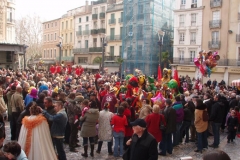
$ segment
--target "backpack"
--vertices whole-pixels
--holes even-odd
[[[205,122],[209,121],[209,116],[207,110],[204,110],[202,116],[203,121]]]

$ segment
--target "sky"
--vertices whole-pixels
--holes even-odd
[[[34,15],[34,14],[40,17],[42,21],[47,21],[59,18],[63,15],[67,13],[67,11],[81,6],[85,5],[85,0],[15,0],[16,7],[15,14],[15,18],[18,19],[19,19],[28,15]],[[90,5],[90,1],[92,0],[88,0]]]

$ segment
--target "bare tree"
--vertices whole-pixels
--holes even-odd
[[[20,19],[16,21],[16,42],[20,44],[24,44],[28,46],[26,54],[26,59],[27,61],[31,59],[33,60],[37,58],[41,57],[43,49],[42,51],[42,24],[40,19],[41,18],[35,15],[33,16],[29,16],[23,17]]]

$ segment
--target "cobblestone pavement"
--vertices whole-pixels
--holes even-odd
[[[168,155],[164,157],[159,156],[158,160],[178,160],[181,158],[179,157],[189,156],[193,157],[194,160],[202,160],[202,154],[193,152],[195,148],[196,150],[196,144],[191,142],[186,144],[182,144],[174,148],[173,153],[172,155]],[[65,145],[65,149],[67,157],[68,160],[116,160],[120,160],[123,158],[116,158],[112,156],[109,156],[107,152],[107,144],[108,143],[104,142],[102,148],[102,150],[100,154],[94,153],[96,157],[92,158],[93,157],[83,158],[80,153],[83,153],[83,147],[79,147],[75,149],[79,152],[74,153],[70,152],[69,149],[68,145]],[[220,149],[228,153],[232,160],[238,160],[240,156],[239,148],[240,146],[240,138],[236,138],[234,142],[228,144],[227,141],[227,133],[221,133],[221,137],[220,141],[221,141],[220,145],[218,149]],[[10,123],[6,122],[6,133],[7,137],[6,138],[6,142],[11,140],[10,139],[10,129],[9,124]],[[208,138],[208,143],[212,145],[213,140],[213,136]],[[209,148],[205,150],[204,149],[203,153],[210,152],[215,149],[211,148]],[[79,138],[80,142],[78,143],[82,145],[82,138]],[[96,152],[97,145],[95,145],[95,150]],[[89,153],[90,151],[90,147],[88,151]]]

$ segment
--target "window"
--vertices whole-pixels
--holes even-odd
[[[68,51],[66,49],[65,51],[65,56],[67,56],[68,55]]]
[[[93,41],[93,47],[97,47],[97,38],[94,38]]]
[[[86,22],[90,21],[89,20],[88,16],[86,16]]]
[[[104,13],[105,11],[105,6],[101,7],[101,12]]]
[[[180,33],[179,38],[180,38],[179,41],[180,44],[183,44],[185,40],[185,34],[184,33]]]
[[[47,50],[47,58],[49,58],[49,50]]]
[[[64,28],[64,22],[62,22],[62,31]]]
[[[88,62],[88,58],[86,57],[79,57],[78,59],[78,63],[81,64],[86,64]]]
[[[182,27],[184,26],[184,15],[180,15],[179,18],[179,26]]]
[[[190,42],[191,44],[195,44],[196,42],[196,32],[191,32],[190,37]]]
[[[68,21],[66,21],[66,29],[68,29]]]
[[[240,61],[240,47],[238,47],[238,61]]]
[[[81,18],[79,18],[79,23],[81,23]]]
[[[46,51],[44,50],[43,58],[47,57],[46,56]]]
[[[142,56],[142,45],[138,45],[137,50],[137,56]]]
[[[7,21],[9,22],[13,22],[14,21],[15,13],[15,9],[13,8],[7,8]]]
[[[192,0],[192,4],[197,4],[197,0]]]
[[[115,18],[115,14],[113,14],[115,13],[111,14],[111,20],[114,20]]]
[[[52,49],[51,48],[50,54],[50,58],[54,57],[53,56],[52,53]]]
[[[213,44],[218,43],[219,39],[219,32],[217,31],[213,31],[212,34],[212,42]]]
[[[49,33],[48,36],[48,42],[50,40],[49,37]]]
[[[70,29],[72,29],[72,20],[70,20]]]
[[[137,26],[138,30],[137,28],[138,36],[140,38],[144,37],[143,36],[143,26],[141,25],[139,25]]]
[[[181,0],[181,5],[185,5],[186,4],[186,0]]]
[[[88,46],[88,40],[85,40],[85,47],[87,50]]]
[[[94,21],[94,29],[97,29],[97,21]]]
[[[105,28],[105,20],[101,20],[101,28]]]
[[[190,51],[190,62],[193,62],[195,57],[195,51]]]
[[[98,14],[98,8],[94,8],[94,13],[92,14]]]
[[[53,34],[51,34],[51,42],[53,39]]]
[[[46,41],[46,35],[44,35],[44,41]]]
[[[78,41],[78,45],[80,49],[81,47],[81,41]]]
[[[56,58],[56,49],[54,49],[54,58]]]
[[[57,34],[55,33],[54,38],[55,42],[57,38]]]
[[[88,31],[89,29],[89,25],[87,25],[89,24],[85,25],[85,30]]]
[[[138,12],[139,14],[143,13],[143,5],[139,5],[138,8]]]
[[[82,31],[82,27],[80,26],[78,26],[78,31],[81,32]]]
[[[67,32],[65,35],[65,41],[67,44],[68,39],[67,41],[68,37]]]
[[[110,56],[114,56],[114,46],[110,46]]]
[[[220,11],[214,11],[213,14],[213,20],[215,21],[216,20],[220,20]]]
[[[191,26],[196,26],[196,14],[191,14]]]
[[[179,55],[179,59],[180,61],[184,61],[184,51],[182,50],[180,50]]]
[[[72,42],[72,33],[70,33],[70,42]]]
[[[122,46],[119,46],[119,56],[123,55],[122,54]]]

